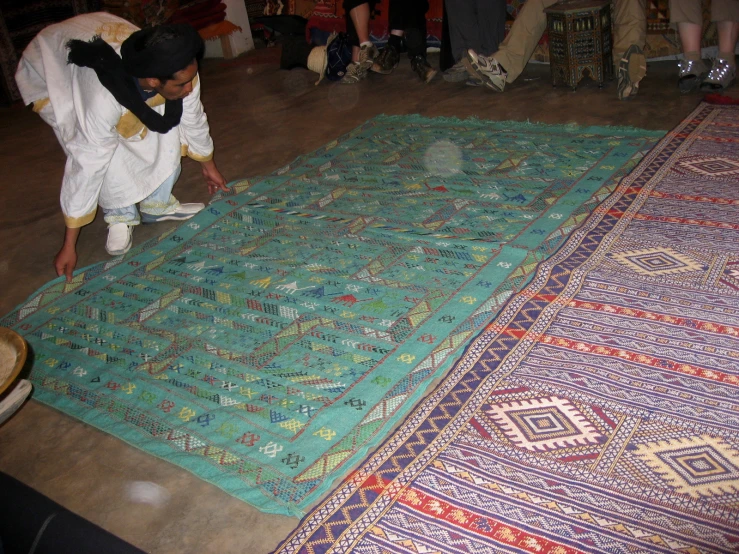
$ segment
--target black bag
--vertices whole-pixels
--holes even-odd
[[[352,49],[350,45],[348,36],[343,32],[330,36],[327,42],[327,47],[326,51],[327,57],[326,78],[332,81],[338,81],[342,79],[346,72],[347,66],[351,63],[352,53]]]

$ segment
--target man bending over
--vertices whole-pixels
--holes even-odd
[[[60,197],[66,228],[63,245],[53,261],[57,274],[70,280],[77,261],[76,244],[80,228],[93,221],[99,204],[109,228],[106,249],[110,255],[122,255],[131,248],[133,227],[141,223],[188,219],[204,208],[203,204],[182,204],[170,193],[180,173],[180,156],[186,155],[200,162],[210,193],[225,189],[226,182],[213,161],[213,144],[200,97],[198,65],[204,46],[199,34],[190,25],[166,25],[139,30],[126,21],[105,12],[82,15],[41,30],[24,52],[15,77],[23,98],[53,129],[67,157]]]

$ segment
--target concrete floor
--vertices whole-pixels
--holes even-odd
[[[206,60],[202,68],[203,98],[216,147],[216,161],[227,180],[268,174],[295,158],[316,148],[378,114],[411,114],[590,125],[622,125],[668,130],[675,126],[700,102],[700,94],[681,96],[676,87],[676,62],[653,62],[637,97],[619,103],[614,81],[600,89],[591,81],[583,82],[577,91],[551,87],[548,65],[532,64],[504,94],[437,79],[426,86],[418,82],[406,58],[391,76],[374,75],[357,86],[340,86],[326,81],[315,87],[316,74],[303,70],[279,71],[279,49],[262,49],[233,60]],[[144,550],[153,553],[262,553],[270,551],[297,525],[298,519],[264,514],[185,471],[32,400],[0,429],[0,469]],[[58,192],[65,159],[52,131],[32,112],[17,104],[0,110],[0,166],[5,176],[0,192],[3,215],[0,228],[0,313],[6,314],[54,276],[51,262],[62,241],[63,223],[58,204]],[[79,268],[109,259],[104,249],[105,226],[100,216],[83,231],[78,244]],[[197,163],[186,160],[175,193],[184,202],[209,200]],[[160,507],[131,503],[125,489],[131,481],[149,481],[164,487],[172,497]],[[165,224],[141,227],[134,233],[135,244],[161,233]]]

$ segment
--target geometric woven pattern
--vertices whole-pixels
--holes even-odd
[[[727,442],[711,436],[697,436],[690,438],[671,440],[650,444],[640,444],[636,450],[636,455],[643,459],[655,473],[677,492],[687,494],[696,499],[724,494],[739,493],[739,452],[733,450]]]
[[[57,279],[4,319],[3,324],[22,333],[34,350],[34,397],[181,466],[266,511],[298,515],[374,447],[412,407],[435,377],[448,370],[472,338],[481,332],[511,294],[526,285],[537,264],[560,246],[566,234],[588,215],[655,143],[659,133],[636,130],[381,116],[263,178],[239,182],[191,220],[119,258],[82,270],[70,284]]]
[[[723,272],[721,276],[721,282],[726,285],[730,287],[734,290],[739,291],[739,260],[729,260],[726,264]]]
[[[739,174],[716,171],[710,180],[685,167],[697,159],[732,159],[739,144],[739,106],[701,105],[662,140],[552,257],[540,264],[530,284],[511,298],[436,388],[397,429],[343,484],[317,506],[279,548],[278,553],[537,552],[565,554],[599,552],[722,553],[738,551],[739,527],[739,289],[730,285],[739,255]]]
[[[509,441],[521,447],[534,451],[549,451],[576,445],[597,444],[606,438],[597,432],[584,415],[567,400],[557,397],[535,398],[530,401],[494,404],[487,412]]]
[[[679,163],[679,167],[695,173],[705,178],[721,178],[735,176],[739,175],[739,160],[726,157],[709,157],[697,156],[683,160]]]
[[[613,253],[609,257],[636,272],[643,275],[667,275],[706,269],[704,265],[670,248],[663,247],[659,248],[650,248],[633,251],[626,251]]]

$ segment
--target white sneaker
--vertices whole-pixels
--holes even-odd
[[[106,243],[106,251],[112,256],[118,256],[124,254],[130,250],[132,243],[132,232],[133,228],[125,223],[117,223],[109,226],[108,235]]]
[[[191,218],[205,208],[204,203],[186,203],[184,204],[179,204],[175,211],[171,213],[156,215],[148,214],[141,211],[141,223],[154,223],[162,221],[173,220],[177,221],[186,220]]]
[[[468,72],[472,76],[480,79],[486,87],[497,92],[503,92],[505,87],[507,74],[493,56],[488,57],[478,54],[474,50],[469,49],[465,58],[462,60]]]

